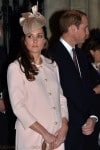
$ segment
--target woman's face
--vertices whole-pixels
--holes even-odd
[[[90,51],[90,52],[93,58],[95,63],[96,63],[100,62],[100,49],[95,50],[97,51],[91,50]]]
[[[27,48],[28,49],[30,54],[34,55],[35,54],[41,54],[41,50],[43,49],[46,42],[46,40],[44,36],[44,33],[42,28],[37,28],[39,29],[36,29],[30,33],[26,34],[25,37],[25,44]]]

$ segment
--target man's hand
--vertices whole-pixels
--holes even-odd
[[[85,135],[91,135],[93,133],[96,122],[96,118],[88,118],[86,122],[82,127],[82,133]]]
[[[100,84],[96,86],[95,86],[93,90],[94,90],[96,94],[100,94]]]

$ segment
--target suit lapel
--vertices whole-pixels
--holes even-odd
[[[74,73],[76,72],[76,75],[80,76],[80,75],[74,64],[72,59],[68,51],[61,42],[59,42],[56,54],[60,56],[56,56],[59,57],[60,61],[59,59],[60,63],[62,63],[65,69],[66,66],[66,70],[68,67],[68,70]],[[64,64],[65,64],[65,65],[64,66]],[[80,64],[79,63],[79,65],[80,65]]]

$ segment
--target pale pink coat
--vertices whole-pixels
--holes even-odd
[[[9,92],[10,100],[14,114],[16,115],[17,119],[15,126],[16,130],[16,150],[41,150],[41,144],[43,141],[43,139],[41,135],[29,128],[33,123],[37,121],[41,124],[50,132],[54,134],[61,126],[62,118],[63,117],[69,118],[68,117],[67,101],[63,94],[60,86],[59,79],[58,69],[56,63],[51,63],[51,61],[43,56],[41,56],[43,60],[43,61],[42,65],[37,66],[39,69],[39,73],[36,77],[36,80],[32,81],[28,81],[26,78],[24,73],[20,69],[18,61],[15,61],[9,65],[7,75],[8,90]],[[56,150],[64,150],[64,144],[63,144]]]

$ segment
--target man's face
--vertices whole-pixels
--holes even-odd
[[[76,38],[76,44],[81,44],[88,38],[89,34],[88,24],[88,20],[86,16],[83,16],[82,18],[82,22],[78,28],[77,27]]]

